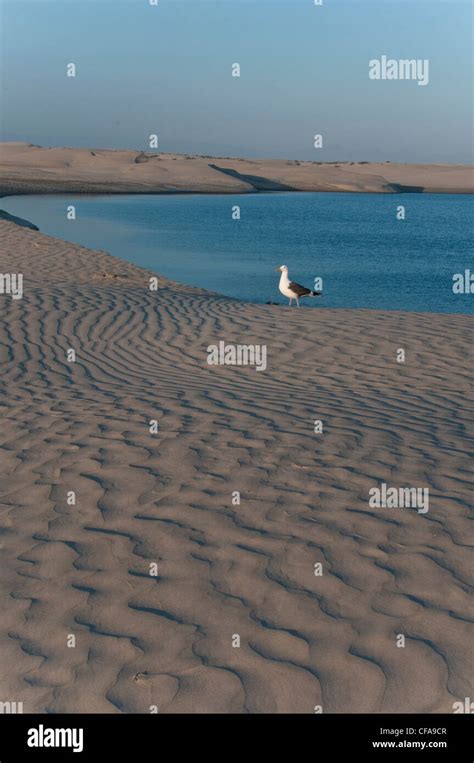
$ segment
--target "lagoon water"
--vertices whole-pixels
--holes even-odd
[[[472,197],[465,195],[429,194],[262,193],[246,195],[41,195],[9,197],[1,200],[0,207],[37,225],[43,233],[70,240],[92,248],[100,249],[178,281],[252,302],[288,302],[279,294],[277,265],[288,264],[291,278],[311,288],[316,277],[323,278],[323,298],[302,301],[309,307],[338,307],[458,313],[472,312],[474,295],[452,293],[453,275],[469,269],[474,272],[472,253],[473,210]],[[70,204],[76,207],[76,221],[66,220],[66,209]],[[397,220],[397,207],[405,206],[406,220]],[[232,220],[232,208],[240,206],[240,220]]]

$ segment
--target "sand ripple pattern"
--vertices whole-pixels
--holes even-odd
[[[1,272],[24,272],[26,281],[23,300],[1,296],[0,502],[2,553],[1,698],[24,702],[25,712],[148,712],[153,704],[162,712],[311,712],[320,704],[325,712],[452,712],[452,702],[474,696],[470,680],[472,607],[469,603],[469,429],[474,407],[469,392],[469,317],[460,316],[298,309],[248,305],[161,280],[158,294],[147,290],[147,272],[113,258],[1,221]],[[268,345],[268,370],[207,366],[206,346],[218,340]],[[430,510],[424,516],[411,509],[372,509],[368,503],[369,488],[381,484],[430,487]],[[324,420],[324,434],[313,434],[314,419]],[[394,354],[403,346],[407,362],[397,365]],[[158,419],[159,434],[150,435],[148,420]],[[68,347],[76,349],[77,363],[66,362]],[[397,633],[406,635],[406,648],[397,648]],[[232,491],[241,492],[241,505],[232,504]],[[232,648],[232,635],[240,634],[241,648]],[[67,647],[68,634],[76,635],[76,648]],[[76,492],[76,506],[66,502],[70,490]],[[149,576],[151,563],[158,563],[158,576]],[[313,575],[317,562],[323,564],[323,576]]]

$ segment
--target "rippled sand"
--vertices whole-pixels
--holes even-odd
[[[22,272],[26,278],[23,300],[1,295],[0,509],[2,546],[1,699],[24,703],[24,712],[148,712],[153,705],[161,712],[314,712],[315,705],[327,712],[452,712],[453,702],[472,696],[468,590],[468,431],[474,407],[469,394],[469,317],[355,310],[326,310],[250,305],[162,280],[158,292],[148,290],[148,272],[116,259],[0,220],[0,273]],[[219,340],[267,345],[268,370],[207,365],[206,347]],[[429,487],[430,510],[369,508],[368,490],[380,484]],[[406,364],[395,362],[398,347],[406,349]],[[149,420],[159,421],[158,435],[149,434]],[[323,434],[314,434],[314,420],[323,420]],[[76,363],[65,360],[69,347],[76,351]],[[76,505],[68,505],[67,493],[76,492]],[[67,647],[68,634],[76,635],[75,648]],[[397,634],[405,635],[405,648],[397,647]],[[232,502],[233,491],[241,492],[240,506]],[[152,563],[158,563],[158,577],[149,576]],[[235,634],[240,635],[240,649],[231,645]],[[316,563],[322,563],[322,576],[313,574]]]

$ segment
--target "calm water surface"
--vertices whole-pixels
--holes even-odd
[[[0,207],[37,225],[42,232],[70,240],[92,248],[104,249],[117,256],[186,284],[195,285],[252,302],[285,301],[278,291],[278,275],[274,269],[281,264],[288,265],[291,278],[309,287],[313,286],[315,277],[323,278],[323,299],[305,300],[308,306],[463,313],[472,311],[474,295],[455,295],[452,291],[452,275],[473,267],[472,250],[473,210],[472,197],[465,195],[406,194],[392,195],[330,193],[279,193],[229,196],[225,195],[44,195],[1,198]],[[75,205],[77,220],[66,220],[66,207]],[[402,204],[406,210],[406,220],[397,220],[397,209]],[[232,208],[240,206],[240,220],[232,220]]]

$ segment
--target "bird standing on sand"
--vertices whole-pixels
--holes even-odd
[[[281,272],[279,287],[280,292],[285,296],[289,298],[289,305],[292,306],[292,300],[296,299],[297,306],[299,306],[299,298],[305,296],[320,296],[322,292],[315,292],[295,282],[290,281],[288,277],[288,268],[285,264],[277,268],[277,271]]]

